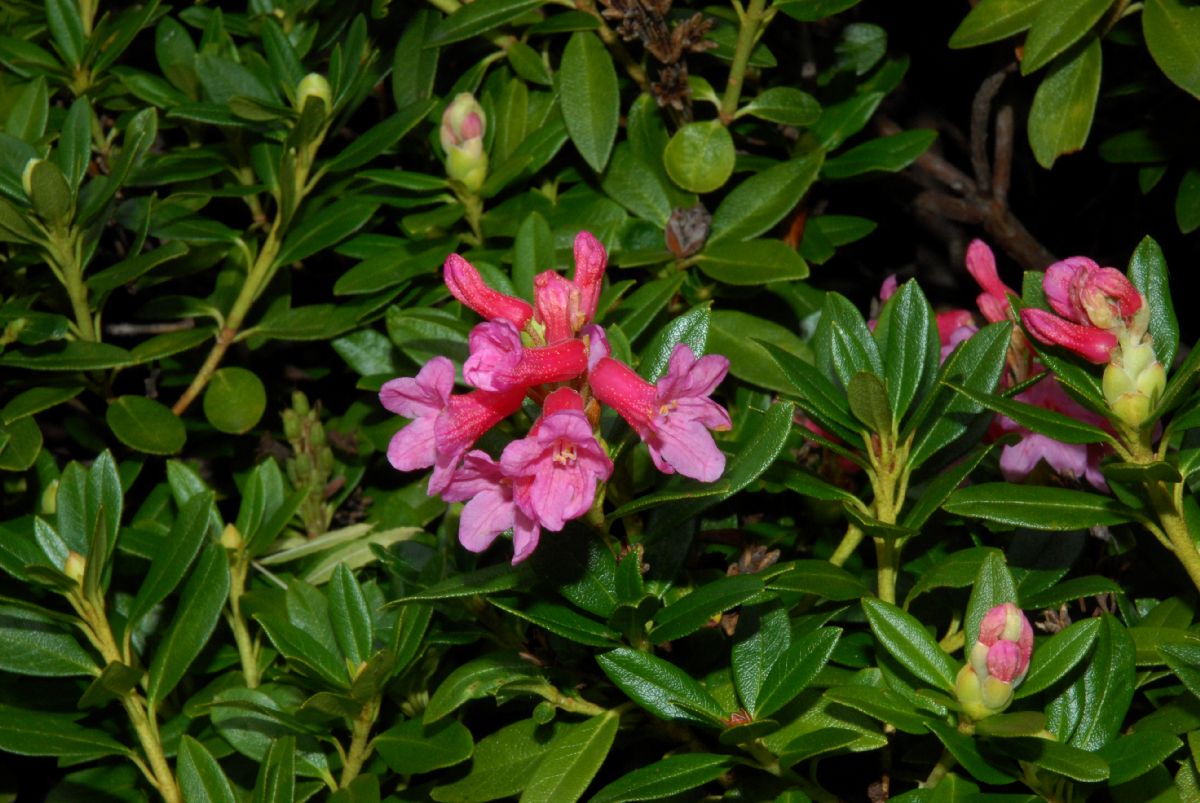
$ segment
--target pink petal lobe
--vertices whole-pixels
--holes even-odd
[[[425,364],[415,378],[404,377],[392,380],[384,384],[379,393],[380,402],[385,409],[408,418],[435,415],[445,406],[453,388],[455,373],[453,362],[444,357],[435,357]]]
[[[540,539],[540,527],[537,523],[518,508],[514,510],[513,539],[514,554],[511,565],[516,565],[529,557],[537,547]]]
[[[713,482],[720,478],[725,466],[725,456],[716,445],[712,436],[703,424],[682,417],[669,415],[665,422],[656,427],[657,444],[650,442],[652,457],[657,450],[659,458],[656,463],[662,471],[660,460],[668,465],[673,471],[702,482]]]
[[[433,466],[436,459],[434,416],[417,418],[393,435],[389,443],[387,454],[389,462],[396,469],[402,471],[412,471]]]
[[[482,552],[492,543],[499,534],[513,527],[514,517],[513,505],[510,493],[498,486],[478,493],[464,506],[461,514],[459,528],[459,542],[471,552]]]

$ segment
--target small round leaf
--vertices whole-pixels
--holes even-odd
[[[226,367],[214,373],[203,398],[203,410],[208,421],[218,430],[232,434],[244,434],[259,422],[266,406],[266,393],[262,382],[254,373],[244,368]]]
[[[150,454],[165,455],[176,453],[183,447],[186,439],[186,432],[182,421],[172,413],[170,409],[158,402],[141,396],[126,395],[118,398],[108,407],[106,414],[107,425],[121,442],[133,449]]]
[[[664,165],[670,178],[683,189],[699,193],[710,192],[722,187],[732,174],[735,158],[734,143],[728,130],[717,120],[687,124],[674,134],[663,152]]]

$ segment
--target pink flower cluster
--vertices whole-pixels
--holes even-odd
[[[1096,364],[1106,364],[1118,342],[1117,332],[1133,325],[1144,305],[1140,294],[1124,275],[1114,268],[1102,267],[1087,257],[1072,257],[1051,265],[1045,272],[1043,284],[1046,300],[1057,315],[1040,309],[1028,308],[1022,311],[1021,320],[1032,335],[1043,343],[1062,346]]]
[[[675,346],[665,375],[652,385],[613,357],[602,328],[594,324],[607,257],[604,247],[588,232],[580,232],[574,243],[575,271],[572,281],[549,269],[535,277],[535,304],[490,289],[470,262],[453,253],[443,266],[446,285],[457,300],[486,319],[472,330],[462,378],[475,389],[459,396],[452,393],[456,367],[445,357],[432,358],[415,377],[394,379],[382,387],[379,398],[386,409],[411,420],[390,441],[387,458],[398,471],[433,468],[427,491],[451,502],[464,502],[458,540],[470,551],[484,551],[503,531],[513,530],[514,564],[526,559],[538,544],[541,530],[557,531],[595,506],[597,487],[609,478],[614,468],[598,435],[600,404],[611,406],[643,439],[657,468],[710,483],[721,476],[726,461],[709,431],[730,429],[730,416],[709,397],[727,373],[729,361],[718,355],[695,356],[685,343]],[[486,432],[519,409],[527,398],[541,404],[541,414],[525,437],[507,444],[498,460],[472,446]]]

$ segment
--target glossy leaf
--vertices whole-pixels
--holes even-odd
[[[237,803],[229,781],[219,764],[203,744],[185,733],[180,740],[178,753],[177,770],[180,789],[185,803]]]
[[[819,152],[780,163],[752,176],[741,183],[728,194],[714,212],[706,252],[710,252],[712,244],[724,239],[745,240],[759,236],[773,227],[796,206],[816,178],[822,164],[823,154]]]
[[[219,431],[231,434],[243,434],[255,426],[265,411],[267,401],[265,387],[257,375],[246,369],[234,366],[225,366],[214,373],[204,393],[203,408],[206,419]]]
[[[619,716],[611,711],[593,717],[563,732],[555,737],[522,793],[520,800],[524,803],[570,803],[580,799],[607,756],[617,733]]]
[[[623,647],[600,655],[596,659],[604,673],[628,696],[649,712],[663,719],[676,719],[701,725],[710,725],[722,719],[725,714],[720,704],[698,683],[675,665],[649,654]]]
[[[949,41],[950,48],[962,48],[973,47],[1004,39],[1029,29],[1041,8],[1045,0],[981,0],[966,16],[952,35]]]
[[[671,138],[662,155],[664,165],[671,180],[687,191],[699,193],[711,192],[720,188],[727,182],[734,168],[735,152],[732,138],[728,130],[717,119],[706,122],[695,122],[684,125]]]
[[[908,166],[926,151],[937,137],[936,132],[929,130],[912,130],[875,139],[854,147],[826,161],[821,170],[822,177],[833,180],[844,179],[875,171],[896,172]]]
[[[708,277],[729,285],[759,285],[772,282],[805,279],[809,274],[808,266],[795,250],[778,240],[753,240],[748,242],[737,242],[729,241],[710,245],[696,257],[697,267]]]
[[[144,396],[120,396],[110,404],[104,416],[114,435],[129,447],[148,454],[167,455],[180,451],[186,440],[186,431],[182,422],[163,404]]]
[[[1022,74],[1027,75],[1039,69],[1083,37],[1096,24],[1111,5],[1111,0],[1060,0],[1056,2],[1047,2],[1042,5],[1026,39],[1021,62]]]
[[[740,575],[725,577],[700,587],[662,609],[655,617],[655,626],[649,633],[650,640],[657,644],[683,637],[694,632],[724,612],[760,593],[763,587],[762,582],[752,575]]]
[[[1200,12],[1180,0],[1147,0],[1142,15],[1143,31],[1148,49],[1161,70],[1174,83],[1195,97],[1200,97],[1200,55],[1194,45],[1200,35]]]
[[[566,47],[558,75],[561,105],[568,133],[583,159],[597,172],[604,171],[616,137],[620,109],[616,71],[608,52],[598,37],[591,32],[578,32],[573,34]]]
[[[1084,529],[1100,525],[1111,525],[1129,521],[1133,516],[1116,499],[1087,492],[1061,488],[1015,485],[1004,483],[983,483],[962,488],[954,492],[943,506],[948,512],[1011,526],[1022,526],[1045,530],[1061,530]]]
[[[1040,165],[1048,170],[1059,156],[1080,150],[1087,142],[1096,108],[1102,68],[1102,53],[1099,40],[1093,37],[1057,60],[1038,86],[1030,111],[1028,126],[1029,142]]]
[[[759,719],[771,716],[792,700],[813,681],[832,654],[842,633],[839,628],[821,628],[795,641],[779,657],[771,668],[763,682],[756,706],[751,711]]]
[[[635,770],[604,787],[590,799],[591,803],[623,803],[667,798],[698,787],[718,778],[731,767],[730,757],[715,754],[687,753],[671,756]]]
[[[952,692],[959,667],[945,652],[916,618],[893,605],[874,598],[866,598],[861,602],[871,628],[880,644],[908,670],[922,680],[939,689]]]
[[[1130,260],[1127,272],[1130,281],[1146,300],[1150,315],[1148,329],[1153,339],[1155,355],[1164,366],[1173,365],[1179,344],[1180,334],[1179,325],[1171,298],[1169,276],[1165,259],[1161,249],[1153,239],[1147,236],[1139,243]]]
[[[424,726],[419,719],[409,719],[374,736],[375,748],[391,770],[404,775],[420,774],[455,765],[470,757],[474,747],[470,731],[462,724],[454,720],[447,720],[428,727]]]

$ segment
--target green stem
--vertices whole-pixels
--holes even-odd
[[[892,604],[896,603],[895,588],[898,571],[899,553],[899,546],[893,539],[883,538],[876,538],[875,542],[878,567],[877,572],[878,596],[880,600]]]
[[[842,539],[829,561],[833,565],[841,567],[855,551],[864,537],[864,533],[856,524],[850,523]]]
[[[252,689],[256,688],[260,681],[260,668],[258,664],[259,645],[250,633],[240,609],[240,597],[244,594],[246,577],[248,568],[248,560],[241,551],[231,569],[231,584],[229,596],[229,611],[225,614],[235,638],[246,687]]]
[[[339,788],[346,788],[359,774],[365,761],[369,758],[372,751],[372,746],[370,740],[370,733],[379,712],[380,704],[380,699],[377,695],[365,706],[353,722],[351,743],[348,750],[339,783]]]
[[[936,787],[943,777],[956,765],[957,761],[949,750],[943,750],[941,757],[928,776],[925,781],[920,784],[920,788],[931,789]]]
[[[77,333],[81,340],[94,342],[99,339],[93,315],[88,302],[88,290],[83,278],[82,245],[78,232],[73,227],[60,235],[56,232],[47,243],[47,257],[67,293],[73,312]]]
[[[739,31],[729,75],[719,111],[720,120],[727,125],[732,121],[737,108],[744,82],[745,75],[751,53],[766,23],[765,12],[766,0],[751,0],[741,17]]]
[[[1188,529],[1183,509],[1183,483],[1170,484],[1160,481],[1145,484],[1148,495],[1162,528],[1174,549],[1174,553],[1198,590],[1200,590],[1200,553]]]

